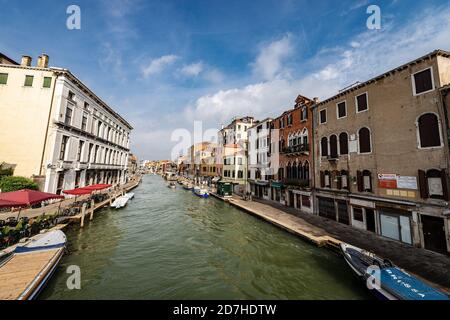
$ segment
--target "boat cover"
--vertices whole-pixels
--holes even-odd
[[[385,268],[381,270],[381,286],[393,294],[402,299],[409,300],[449,300],[448,296],[440,292],[408,274],[400,269],[395,267],[393,268]]]

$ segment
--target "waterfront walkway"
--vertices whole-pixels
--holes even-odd
[[[228,200],[230,204],[267,221],[320,246],[326,246],[333,249],[342,241],[367,250],[385,258],[390,259],[393,263],[450,294],[450,257],[388,239],[381,236],[314,215],[304,213],[294,209],[263,200],[251,201],[245,201],[238,197],[234,197]]]

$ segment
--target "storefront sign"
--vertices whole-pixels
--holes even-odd
[[[402,176],[394,174],[378,174],[379,188],[392,189],[403,189],[416,190],[418,189],[417,182],[417,178],[413,176]]]

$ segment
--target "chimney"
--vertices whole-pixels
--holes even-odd
[[[316,104],[319,103],[319,98],[318,97],[314,97],[313,99]]]
[[[49,60],[49,56],[46,54],[42,54],[42,55],[38,57],[37,67],[40,68],[48,68]]]
[[[31,65],[32,59],[30,56],[24,55],[23,54],[21,62],[21,66],[28,67],[32,66]]]
[[[47,54],[43,54],[41,55],[42,63],[42,67],[44,68],[48,68],[49,64],[49,56]]]

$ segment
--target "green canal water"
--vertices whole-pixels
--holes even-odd
[[[69,252],[62,260],[57,272],[41,295],[40,299],[366,299],[370,298],[362,286],[353,276],[342,258],[333,253],[309,244],[288,233],[249,215],[217,199],[201,199],[180,188],[173,190],[166,187],[166,182],[158,176],[145,176],[142,183],[135,191],[135,197],[126,208],[118,211],[105,209],[97,213],[95,219],[83,229],[72,227],[67,231]],[[81,290],[69,290],[65,284],[70,275],[65,272],[70,265],[79,265],[81,272]]]

